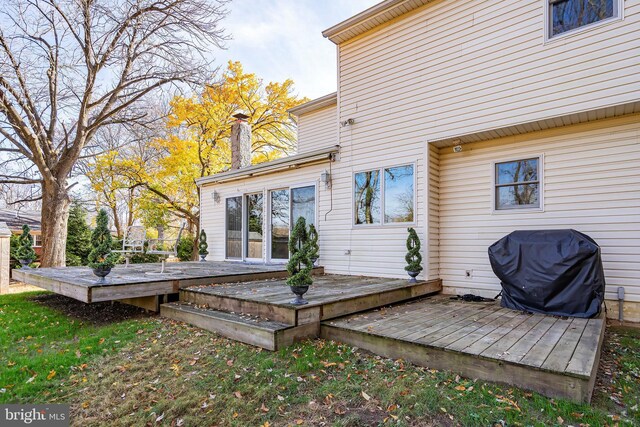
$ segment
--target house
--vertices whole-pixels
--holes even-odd
[[[23,225],[28,225],[31,229],[30,233],[33,237],[34,244],[33,246],[37,255],[40,256],[42,251],[42,245],[40,212],[36,211],[24,211],[5,208],[0,208],[0,222],[5,222],[12,234],[21,234]]]
[[[487,247],[513,230],[572,228],[592,236],[601,246],[607,283],[606,294],[609,315],[617,316],[617,289],[625,288],[625,320],[640,321],[640,0],[501,0],[473,1],[386,0],[322,32],[337,47],[338,91],[290,110],[298,119],[298,152],[287,158],[256,165],[248,164],[246,137],[233,141],[233,170],[200,179],[201,199],[201,227],[208,232],[210,259],[268,263],[285,262],[288,256],[286,242],[293,223],[301,215],[317,226],[320,238],[320,263],[327,273],[404,278],[406,227],[415,227],[422,241],[425,279],[442,278],[445,292],[496,296],[501,285],[489,266]],[[240,133],[248,131],[240,116],[236,125]]]

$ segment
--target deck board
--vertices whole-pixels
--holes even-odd
[[[565,318],[521,312],[504,308],[495,302],[480,303],[451,301],[444,294],[430,298],[322,322],[321,334],[324,338],[339,340],[388,357],[397,357],[432,368],[449,370],[477,378],[517,385],[555,397],[561,397],[588,403],[592,393],[605,324],[603,317],[592,319]]]

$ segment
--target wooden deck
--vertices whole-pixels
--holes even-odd
[[[169,296],[178,294],[180,288],[196,285],[287,277],[287,273],[284,265],[272,265],[209,261],[205,262],[190,262],[168,263],[164,274],[158,274],[161,270],[161,263],[143,264],[132,264],[127,267],[120,265],[116,266],[108,277],[108,284],[96,284],[97,278],[89,267],[74,267],[44,268],[25,270],[14,270],[13,275],[16,280],[88,303],[117,300],[157,311],[160,303],[170,300]],[[313,273],[322,273],[322,268],[317,268]]]
[[[305,296],[309,303],[301,306],[290,304],[294,297],[284,280],[272,280],[190,287],[180,290],[180,301],[161,305],[161,314],[176,320],[184,321],[239,341],[272,350],[276,350],[299,340],[318,337],[320,333],[320,321],[436,293],[441,291],[441,281],[435,280],[410,284],[407,279],[393,279],[331,275],[319,275],[314,277],[314,283]]]
[[[560,397],[581,402],[589,402],[593,390],[605,327],[604,318],[591,319],[565,318],[520,312],[500,307],[499,302],[479,303],[452,300],[447,296],[439,296],[322,322],[321,337],[347,343],[390,358],[401,358],[422,366],[456,372],[468,377],[511,384],[530,389],[552,397]]]

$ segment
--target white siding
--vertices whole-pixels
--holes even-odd
[[[318,149],[339,145],[338,138],[337,107],[334,104],[333,106],[327,107],[300,115],[298,119],[298,154],[313,151]]]
[[[392,149],[418,142],[416,138],[439,139],[575,113],[640,100],[640,0],[625,0],[624,20],[611,22],[571,36],[544,43],[544,0],[493,0],[473,1],[443,0],[426,6],[340,45],[339,65],[340,71],[339,103],[340,119],[354,118],[357,124],[351,129],[342,129],[341,143],[347,138],[363,152],[382,145]]]
[[[607,299],[614,299],[617,286],[625,286],[627,301],[640,301],[640,114],[629,117],[465,145],[462,153],[455,153],[449,148],[442,148],[439,153],[440,165],[440,274],[446,291],[462,293],[474,292],[493,297],[501,288],[489,264],[487,247],[515,229],[546,229],[573,228],[594,238],[601,247],[607,283]],[[493,162],[507,159],[524,158],[543,154],[543,190],[544,212],[506,211],[492,213],[492,186]],[[474,270],[471,278],[465,278],[465,270]]]

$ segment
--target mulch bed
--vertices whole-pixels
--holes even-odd
[[[77,319],[81,322],[98,326],[114,323],[126,320],[156,316],[156,314],[147,311],[141,308],[121,303],[116,301],[112,302],[101,302],[89,304],[57,294],[45,294],[31,297],[30,300],[55,310],[61,312],[70,317]]]

